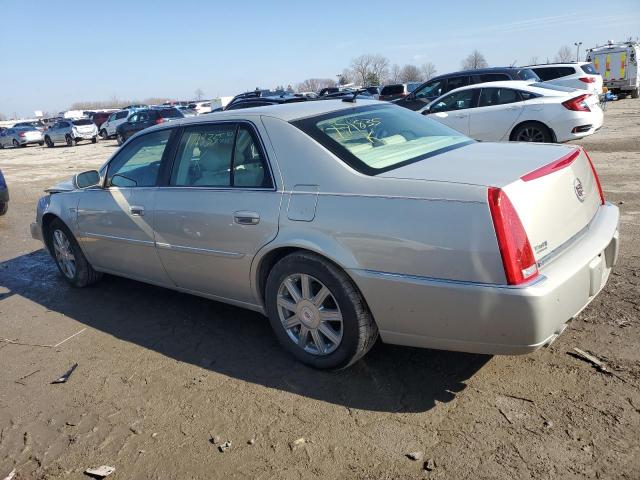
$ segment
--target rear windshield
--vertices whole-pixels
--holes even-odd
[[[593,65],[594,64],[589,63],[589,64],[582,65],[581,68],[585,73],[593,75],[598,74],[598,73]]]
[[[521,80],[527,80],[540,81],[540,79],[536,73],[532,70],[527,68],[528,69],[522,69],[517,72],[517,77]]]
[[[473,140],[446,126],[408,109],[387,105],[371,105],[331,113],[292,122],[296,126],[316,140],[357,171],[369,175],[374,175],[406,165],[473,142]]]
[[[82,126],[91,125],[94,123],[89,119],[80,119],[78,120],[74,120],[72,121],[73,125],[78,126]]]
[[[169,118],[182,117],[184,116],[180,111],[175,108],[171,108],[167,109],[163,109],[159,110],[160,116],[164,118]]]
[[[407,85],[407,89],[409,93],[410,93],[417,89],[421,84],[422,83],[417,83],[413,82],[415,83],[408,83]]]
[[[383,95],[392,95],[403,94],[404,92],[404,85],[400,84],[396,84],[398,85],[390,85],[384,86],[380,94]]]
[[[576,90],[576,89],[569,87],[562,86],[549,83],[545,83],[539,82],[538,83],[534,83],[530,85],[537,88],[539,88],[564,92],[572,92]]]

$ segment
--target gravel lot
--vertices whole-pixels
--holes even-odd
[[[42,189],[76,172],[100,166],[115,150],[115,141],[50,149],[37,147],[0,151],[0,164],[12,192],[9,213],[0,219],[0,339],[52,346],[81,330],[79,334],[56,347],[18,345],[0,340],[0,479],[16,468],[16,479],[88,478],[81,473],[90,466],[111,465],[117,468],[109,479],[316,478],[384,479],[443,478],[507,479],[640,478],[640,144],[640,100],[621,100],[607,107],[604,129],[584,141],[599,171],[607,199],[621,207],[621,258],[604,292],[572,324],[551,347],[525,357],[494,357],[377,345],[365,359],[346,371],[330,373],[311,370],[293,361],[277,345],[266,320],[259,315],[219,303],[111,276],[89,289],[73,290],[61,279],[52,261],[28,232]],[[604,360],[616,375],[605,374],[569,353],[576,346]],[[66,384],[49,384],[76,362],[80,365]],[[233,442],[231,448],[222,454],[212,440]],[[424,460],[412,461],[405,454],[416,451],[424,452]],[[432,471],[423,469],[430,458]]]

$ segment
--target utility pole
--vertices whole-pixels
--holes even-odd
[[[577,62],[581,61],[579,59],[579,55],[580,47],[582,44],[582,42],[574,42],[574,44],[577,48],[576,59]]]

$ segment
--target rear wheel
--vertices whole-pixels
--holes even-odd
[[[45,138],[45,142],[47,146],[47,147],[51,148],[55,145],[54,144],[50,138],[51,137],[47,136]]]
[[[281,345],[303,363],[316,368],[327,369],[344,368],[354,363],[366,354],[376,341],[378,330],[364,299],[348,276],[335,265],[312,253],[298,252],[286,256],[273,267],[267,280],[265,302],[271,325]]]
[[[103,129],[100,131],[100,135],[103,140],[107,140],[108,139],[108,135],[105,129]]]
[[[38,142],[38,145],[42,147],[43,145],[44,147],[44,142]]]
[[[92,137],[91,141],[93,144],[97,143],[97,137]]]
[[[525,122],[517,127],[513,132],[510,138],[511,141],[530,142],[540,142],[549,143],[553,141],[552,135],[548,127],[541,123],[537,122]]]
[[[639,87],[632,91],[631,92],[631,98],[636,98],[636,99],[640,97],[640,87]]]
[[[66,135],[65,137],[66,145],[69,147],[73,146],[74,143],[72,137],[70,135]]]
[[[14,139],[13,139],[12,143],[14,148],[16,148],[20,147],[20,145],[18,141]]]
[[[8,210],[8,202],[0,202],[0,216],[5,215]]]
[[[122,145],[126,140],[122,134],[120,133],[118,133],[116,137],[117,139],[117,143],[118,145]]]
[[[102,274],[94,270],[87,260],[72,233],[62,221],[56,219],[51,222],[49,229],[49,244],[57,266],[61,274],[70,285],[80,288],[94,283],[100,279]]]

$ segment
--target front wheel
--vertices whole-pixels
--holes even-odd
[[[116,137],[118,146],[119,145],[122,145],[126,140],[123,135],[124,134],[118,133]]]
[[[100,131],[100,135],[103,140],[108,140],[108,135],[105,129],[103,129]]]
[[[60,219],[54,219],[49,227],[49,241],[50,249],[59,270],[66,281],[71,285],[79,288],[84,287],[96,282],[101,278],[102,274],[94,270],[87,260],[73,235],[66,225]]]
[[[45,145],[46,143],[47,147],[52,148],[54,147],[54,144],[50,138],[51,137],[46,136],[45,139]]]
[[[265,295],[266,309],[273,329],[281,345],[303,363],[315,368],[326,369],[344,368],[354,363],[366,354],[376,341],[378,334],[377,327],[363,297],[348,276],[333,264],[314,254],[303,252],[287,255],[276,264],[268,276]]]
[[[553,142],[553,138],[549,129],[544,124],[536,122],[525,122],[514,130],[510,138],[511,141],[547,143]]]
[[[97,143],[97,135],[96,137],[92,137],[91,141],[93,144]]]
[[[20,145],[18,141],[14,139],[13,139],[12,143],[14,148],[16,148],[20,147]]]
[[[639,87],[634,90],[631,91],[631,98],[632,98],[636,99],[640,97],[640,87]]]
[[[8,202],[0,202],[0,216],[4,215],[7,213],[8,209]]]
[[[69,147],[73,146],[73,143],[74,145],[73,139],[70,135],[66,135],[65,137],[66,145]]]

